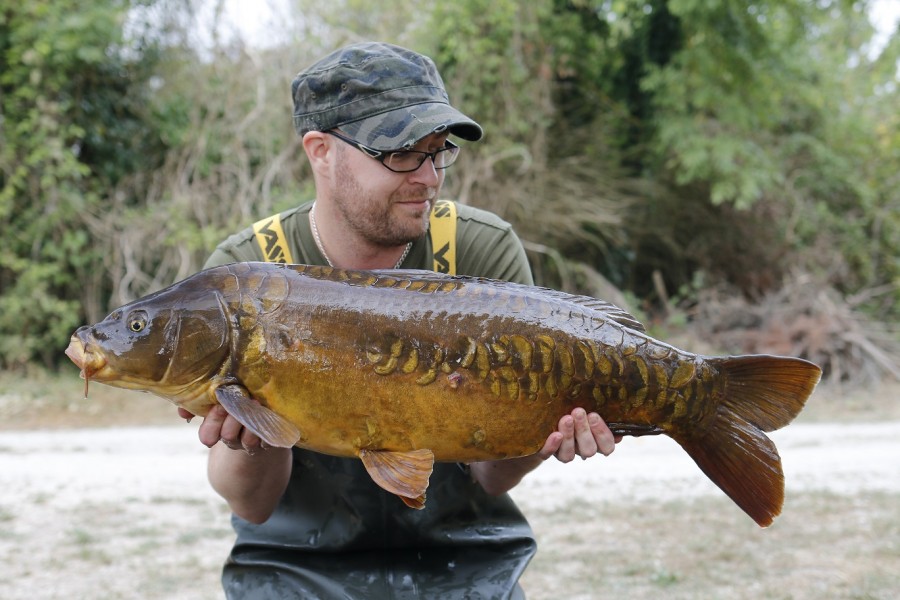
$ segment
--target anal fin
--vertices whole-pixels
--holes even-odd
[[[288,448],[293,446],[300,438],[300,431],[288,420],[251,398],[243,387],[236,385],[230,385],[217,388],[215,393],[218,401],[228,413],[270,446]]]
[[[434,455],[429,449],[422,449],[405,452],[397,452],[361,449],[359,455],[368,473],[375,483],[387,491],[396,495],[409,507],[417,509],[425,508],[425,495],[434,464]]]

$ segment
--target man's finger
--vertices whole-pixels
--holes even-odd
[[[560,446],[556,453],[557,459],[564,463],[568,463],[574,459],[575,453],[574,426],[574,420],[571,415],[565,415],[560,420],[558,424],[558,430],[563,436]]]
[[[249,454],[253,454],[265,448],[262,447],[262,441],[255,433],[248,429],[244,428],[240,438],[240,446]]]
[[[198,436],[201,442],[208,447],[211,447],[217,443],[222,436],[222,428],[225,421],[229,414],[220,406],[216,404],[209,412],[201,424],[198,431]]]
[[[595,413],[591,413],[587,418],[596,447],[603,455],[608,456],[614,451],[617,440],[601,417]]]
[[[244,426],[238,421],[230,415],[227,415],[221,426],[220,433],[220,437],[224,444],[232,449],[237,450],[243,449],[242,439],[245,432]]]
[[[595,439],[595,435],[589,423],[588,417],[583,408],[576,408],[572,413],[574,424],[574,436],[577,454],[583,459],[590,458],[596,454],[598,447],[598,443]]]
[[[557,431],[549,436],[541,450],[537,454],[542,460],[546,460],[555,454],[561,445],[563,439],[563,435]]]

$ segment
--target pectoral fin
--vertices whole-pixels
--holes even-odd
[[[397,452],[370,450],[363,449],[358,453],[367,471],[375,483],[387,491],[400,497],[403,502],[411,508],[420,509],[424,508],[425,502],[425,494],[434,465],[434,455],[429,449],[423,449],[406,452]]]
[[[266,443],[271,446],[288,448],[293,446],[300,438],[300,432],[293,424],[283,417],[252,399],[243,387],[236,385],[222,386],[216,389],[216,398],[226,411]]]

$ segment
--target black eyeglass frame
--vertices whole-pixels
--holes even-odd
[[[387,151],[381,151],[371,148],[360,143],[333,130],[328,130],[324,132],[333,136],[356,148],[368,156],[380,162],[384,167],[393,172],[400,173],[406,173],[418,170],[426,160],[430,157],[436,170],[443,170],[455,163],[456,158],[459,153],[460,147],[448,139],[445,142],[445,146],[433,152],[400,149]],[[399,170],[388,165],[386,161],[390,159],[392,155],[406,153],[416,155],[420,155],[421,159],[418,163],[415,168],[409,169]],[[437,155],[445,152],[452,152],[449,156],[450,162],[442,166],[438,166],[436,161]]]

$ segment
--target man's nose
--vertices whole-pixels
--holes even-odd
[[[439,179],[439,174],[434,162],[435,158],[434,156],[426,157],[426,158],[418,168],[410,173],[410,179],[414,181],[423,183],[427,185],[436,185]]]

